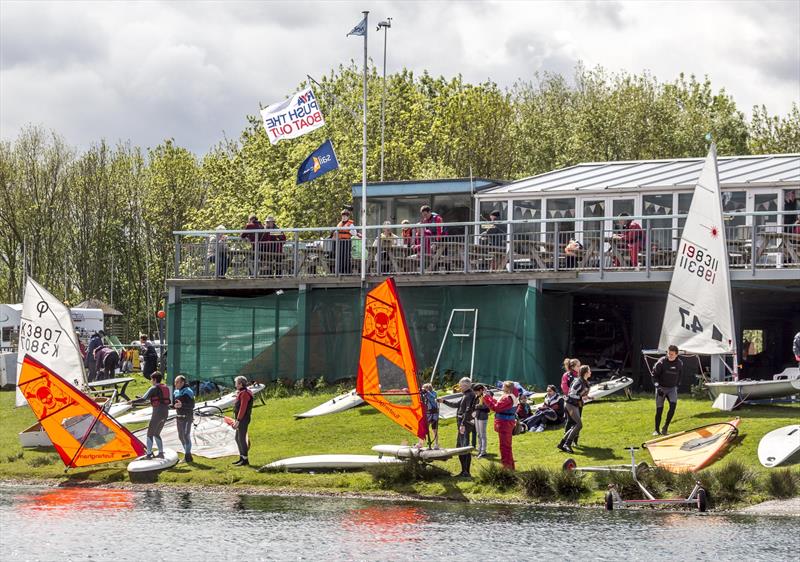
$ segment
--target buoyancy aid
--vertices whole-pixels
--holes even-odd
[[[155,408],[160,405],[168,405],[171,403],[170,396],[170,392],[168,387],[164,383],[160,383],[155,386],[158,390],[157,394],[150,398],[151,406]]]
[[[508,421],[516,419],[516,406],[512,401],[512,406],[504,410],[495,413],[495,419],[500,420],[506,420]]]
[[[337,232],[339,240],[350,240],[352,236],[351,229],[346,227],[352,227],[354,223],[349,219],[346,221],[340,221],[337,225]]]

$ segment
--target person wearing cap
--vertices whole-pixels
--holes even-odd
[[[149,339],[148,334],[140,334],[140,351],[142,362],[142,374],[147,380],[157,370],[158,354],[153,344]]]
[[[503,393],[499,399],[495,399],[493,393],[489,390],[484,391],[484,404],[495,413],[494,429],[498,433],[500,445],[501,462],[504,467],[510,470],[515,470],[515,463],[512,448],[512,438],[517,419],[516,413],[519,402],[517,397],[518,391],[514,381],[504,381],[502,387]]]
[[[266,266],[268,275],[280,275],[283,271],[283,247],[287,236],[278,229],[274,216],[267,216],[264,227],[270,231],[262,236],[262,263]]]
[[[442,398],[437,398],[437,402],[448,406],[457,409],[456,419],[458,431],[456,443],[456,447],[461,447],[470,446],[472,434],[475,432],[474,417],[474,412],[477,401],[475,393],[472,387],[472,382],[470,378],[466,377],[462,377],[459,381],[459,388],[461,392],[461,396],[459,400],[446,400]],[[467,453],[458,456],[461,467],[461,472],[456,476],[463,478],[470,478],[471,454]]]
[[[358,237],[357,230],[351,218],[351,212],[345,208],[341,212],[341,219],[330,236],[336,241],[336,248],[335,252],[336,256],[336,268],[335,272],[338,274],[350,274],[352,271],[352,261],[351,257],[352,245],[352,238]]]
[[[215,228],[217,232],[209,235],[207,247],[207,259],[209,263],[216,265],[216,277],[225,277],[227,271],[229,260],[227,245],[227,235],[223,234],[227,227],[223,225],[219,225]]]
[[[500,247],[504,247],[506,240],[506,226],[498,222],[501,220],[501,212],[498,210],[493,210],[489,216],[490,225],[489,226],[481,237],[481,244],[489,246]]]

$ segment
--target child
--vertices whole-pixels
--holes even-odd
[[[474,413],[478,450],[477,458],[482,458],[486,456],[487,452],[487,430],[489,414],[489,407],[485,405],[484,401],[483,394],[486,389],[484,385],[476,384],[474,390],[478,398]]]
[[[433,432],[433,449],[439,449],[438,438],[439,405],[438,407],[437,394],[430,383],[425,383],[422,387],[421,397],[425,408],[427,425],[429,430]],[[420,437],[416,447],[421,448],[425,446],[424,440]]]
[[[516,410],[517,419],[522,420],[527,419],[532,414],[530,405],[527,400],[527,396],[520,394],[518,399],[519,403]]]
[[[146,450],[146,458],[151,459],[154,457],[153,452],[153,445],[154,439],[159,451],[157,458],[164,458],[164,450],[161,432],[168,417],[169,413],[169,407],[171,402],[169,389],[166,385],[162,384],[162,376],[160,372],[154,371],[150,377],[152,385],[142,397],[131,401],[132,405],[138,405],[150,402],[152,409],[152,415],[147,429]]]

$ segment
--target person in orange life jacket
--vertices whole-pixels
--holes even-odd
[[[249,465],[248,455],[249,447],[247,432],[251,417],[253,402],[253,396],[251,392],[247,387],[248,381],[244,376],[237,376],[235,379],[235,384],[237,391],[236,401],[234,407],[234,420],[233,427],[236,431],[235,439],[239,450],[240,459],[232,464],[237,466],[245,466]]]
[[[554,423],[559,420],[563,412],[563,404],[562,399],[554,385],[548,385],[547,390],[547,395],[542,403],[531,416],[521,421],[530,432],[539,432],[544,431],[546,422]]]
[[[433,433],[433,449],[439,449],[438,438],[439,406],[437,400],[437,394],[430,383],[424,383],[421,389],[421,398],[423,403],[428,431]],[[425,446],[425,441],[420,437],[417,444],[418,449]]]
[[[462,394],[460,400],[456,401],[449,401],[437,397],[437,401],[457,410],[456,416],[458,431],[456,447],[463,447],[470,446],[471,436],[475,431],[474,418],[473,413],[477,402],[475,393],[472,388],[472,381],[469,377],[464,377],[459,380],[459,388]],[[471,454],[467,453],[459,456],[461,471],[456,477],[470,477]]]
[[[505,381],[502,387],[503,393],[499,399],[495,399],[491,391],[487,390],[484,393],[484,402],[495,414],[494,429],[498,433],[500,445],[501,464],[509,470],[515,470],[515,463],[512,448],[512,437],[516,422],[516,412],[519,404],[516,385],[513,381]]]
[[[192,442],[191,439],[191,431],[193,423],[193,415],[195,403],[194,393],[187,383],[185,375],[179,375],[175,377],[174,385],[175,389],[173,395],[174,406],[176,410],[176,425],[180,441],[184,449],[185,456],[184,458],[185,462],[193,462],[193,457],[191,453]]]
[[[565,408],[567,415],[573,420],[573,424],[565,432],[564,437],[558,445],[557,448],[565,452],[574,453],[572,446],[578,438],[582,428],[582,413],[581,408],[584,397],[589,393],[589,385],[588,380],[591,376],[591,371],[588,365],[582,365],[579,370],[579,376],[573,381],[566,399]]]
[[[653,369],[653,380],[656,391],[656,402],[655,429],[652,435],[667,435],[669,431],[669,426],[673,418],[677,404],[678,396],[677,390],[683,370],[683,361],[678,357],[679,351],[678,346],[670,345],[666,355],[658,360]],[[665,399],[669,402],[669,408],[663,429],[659,430]]]
[[[413,247],[414,239],[414,229],[409,227],[405,227],[401,229],[401,233],[402,243],[404,247],[409,248]],[[410,224],[409,219],[404,219],[401,221],[401,225],[406,225]]]
[[[578,371],[580,367],[580,360],[575,358],[571,359],[565,357],[564,366],[565,371],[562,376],[560,385],[562,393],[566,401],[566,397],[569,393],[573,381],[579,376]],[[567,433],[574,423],[571,417],[567,416],[565,430]]]
[[[629,216],[628,213],[621,213],[617,225],[619,232],[614,234],[613,238],[621,241],[626,244],[628,251],[630,263],[631,267],[638,267],[638,254],[644,245],[645,241],[645,234],[641,226],[638,222],[625,218]],[[614,263],[617,267],[621,265],[620,263]]]
[[[151,374],[151,386],[143,396],[132,401],[131,405],[140,405],[149,402],[152,408],[152,413],[147,432],[146,449],[146,457],[149,459],[153,458],[153,443],[154,439],[159,451],[157,458],[164,458],[164,451],[163,442],[161,438],[161,432],[167,419],[169,414],[170,398],[170,389],[164,384],[162,384],[162,376],[160,372],[156,371]]]
[[[345,208],[341,213],[341,219],[332,233],[330,237],[336,240],[336,273],[341,274],[350,274],[352,271],[352,261],[351,257],[352,245],[352,238],[358,238],[358,233],[351,218],[351,212]]]

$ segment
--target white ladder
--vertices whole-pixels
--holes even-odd
[[[456,338],[472,338],[471,358],[469,376],[471,379],[474,368],[474,364],[476,341],[478,314],[478,308],[472,309],[452,309],[447,325],[433,368],[429,382],[432,384],[439,364],[444,347],[449,336]],[[458,332],[451,330],[455,313],[463,313],[461,331]],[[473,319],[472,330],[468,332],[467,319],[469,314],[474,314]]]

